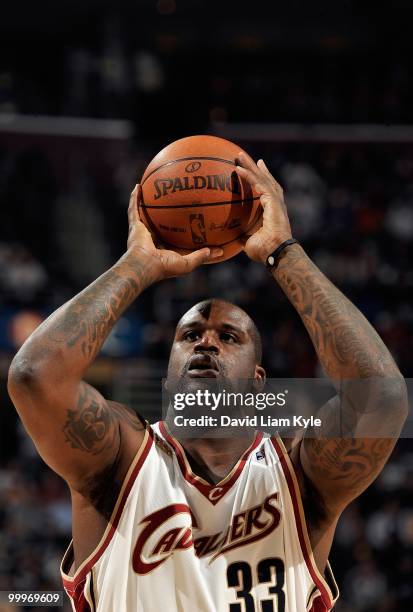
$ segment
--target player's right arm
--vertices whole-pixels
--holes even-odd
[[[140,190],[138,186],[132,193],[129,208],[129,234],[127,251],[116,264],[80,293],[53,313],[27,340],[16,355],[9,370],[8,387],[10,395],[25,427],[45,462],[68,482],[74,490],[84,490],[84,486],[95,474],[99,474],[119,460],[126,444],[133,446],[136,453],[145,432],[135,414],[124,407],[104,399],[98,391],[83,381],[83,377],[115,324],[125,310],[145,288],[162,279],[188,273],[212,256],[219,256],[221,251],[210,253],[209,249],[202,249],[183,257],[174,252],[156,249],[149,231],[139,220],[137,206]]]

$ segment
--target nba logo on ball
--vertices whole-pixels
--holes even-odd
[[[190,225],[193,243],[196,244],[202,244],[206,243],[205,223],[203,214],[199,213],[200,214],[190,214]]]

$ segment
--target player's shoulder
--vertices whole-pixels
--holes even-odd
[[[129,428],[134,431],[141,433],[143,437],[148,426],[147,421],[136,411],[124,404],[110,400],[106,400],[109,407],[110,407],[112,416],[118,420],[120,425]]]
[[[169,457],[173,457],[173,451],[169,445],[166,441],[162,432],[161,423],[160,421],[159,421],[151,425],[150,426],[153,434],[153,438],[156,448]]]

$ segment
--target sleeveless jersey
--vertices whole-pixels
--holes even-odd
[[[181,444],[169,434],[163,422],[146,429],[144,440],[128,471],[110,521],[97,547],[72,576],[73,550],[71,543],[64,557],[61,569],[64,586],[75,612],[326,612],[332,608],[339,594],[328,564],[325,579],[318,571],[311,550],[298,485],[292,464],[280,438],[267,438],[260,432],[227,477],[214,486],[193,473]]]

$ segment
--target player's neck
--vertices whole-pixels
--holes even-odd
[[[184,448],[189,462],[194,473],[215,484],[227,476],[246,450],[251,445],[254,435],[250,437],[208,439],[189,439],[181,440],[181,444]]]

